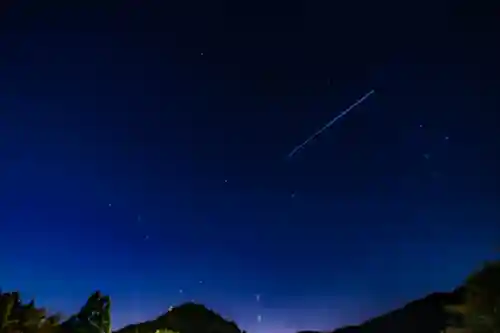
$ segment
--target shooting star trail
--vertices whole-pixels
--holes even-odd
[[[338,115],[310,137],[306,139],[303,143],[297,146],[288,154],[288,158],[292,158],[295,154],[303,148],[310,142],[324,131],[334,124],[335,122],[344,116],[348,113],[358,105],[360,104],[375,92],[376,91],[372,90],[359,99],[345,110]]]

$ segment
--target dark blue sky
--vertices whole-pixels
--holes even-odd
[[[112,295],[114,327],[157,316],[173,304],[195,299],[232,318],[251,332],[288,332],[300,329],[325,329],[358,322],[433,291],[454,288],[468,272],[498,249],[499,198],[498,89],[500,52],[494,44],[496,10],[476,3],[436,1],[415,4],[384,2],[280,1],[270,2],[183,1],[170,6],[161,1],[124,1],[118,6],[66,5],[61,7],[20,2],[3,4],[0,22],[0,239],[1,287],[18,290],[51,309],[72,313],[95,288]],[[285,158],[291,149],[372,88],[376,93],[289,161]]]

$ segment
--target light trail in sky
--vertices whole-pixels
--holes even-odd
[[[334,124],[336,121],[340,119],[348,113],[358,105],[360,104],[375,92],[374,90],[371,90],[338,115],[329,122],[319,130],[313,134],[313,135],[308,138],[301,144],[297,146],[288,154],[288,158],[291,158],[298,152],[303,148],[310,142],[324,131]]]

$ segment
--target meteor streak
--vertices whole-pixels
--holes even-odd
[[[376,91],[372,90],[371,90],[338,115],[329,122],[319,130],[311,136],[308,138],[301,144],[297,146],[288,154],[288,158],[292,158],[295,154],[303,148],[310,142],[331,126],[338,120],[344,116],[348,113],[358,105],[360,104]]]

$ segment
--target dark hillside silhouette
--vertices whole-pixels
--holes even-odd
[[[202,305],[193,303],[186,303],[172,309],[166,313],[153,320],[137,324],[127,326],[113,333],[154,333],[158,330],[163,330],[167,329],[175,332],[188,333],[243,333],[236,324],[223,318],[218,314]]]
[[[411,302],[400,308],[380,316],[376,317],[356,326],[347,326],[335,330],[331,333],[424,333],[440,333],[444,331],[451,321],[452,315],[445,310],[445,306],[459,304],[463,303],[464,290],[460,288],[450,293],[434,293],[429,295],[424,298]]]
[[[498,311],[500,304],[500,261],[488,262],[480,269],[469,276],[466,280],[464,286],[448,293],[433,293],[421,299],[413,301],[400,308],[369,320],[359,325],[347,326],[326,333],[483,333],[500,332],[500,316]],[[111,333],[111,298],[97,291],[90,296],[78,313],[61,322],[58,315],[49,315],[45,309],[36,307],[34,301],[27,303],[23,302],[18,292],[0,292],[0,333]],[[200,304],[192,303],[185,303],[152,320],[127,326],[112,333],[245,333],[233,322]],[[303,331],[297,333],[321,333],[313,331]]]

